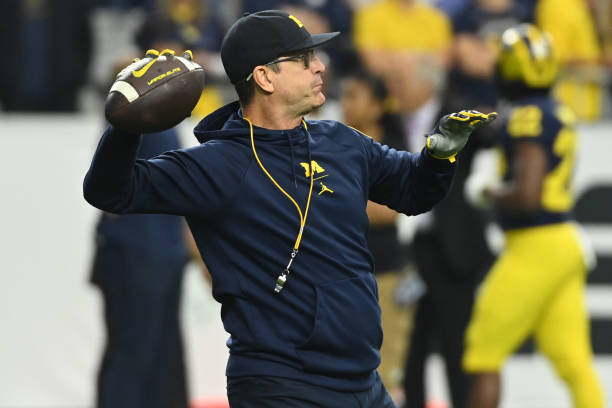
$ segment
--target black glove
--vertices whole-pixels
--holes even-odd
[[[456,154],[460,152],[467,142],[468,138],[474,129],[480,127],[493,121],[497,116],[496,112],[485,114],[475,110],[463,110],[458,113],[452,113],[441,118],[434,130],[425,135],[427,138],[427,148],[431,155],[438,159],[447,159],[454,163]]]

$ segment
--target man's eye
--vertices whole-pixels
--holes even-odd
[[[308,68],[310,63],[312,60],[314,56],[314,54],[312,51],[308,51],[310,52],[305,53],[302,57],[305,67]]]

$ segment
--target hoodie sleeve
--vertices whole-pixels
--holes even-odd
[[[433,158],[425,148],[419,153],[412,153],[404,151],[398,151],[381,144],[366,136],[361,135],[366,151],[368,163],[369,200],[385,205],[399,212],[409,215],[414,215],[428,211],[437,203],[442,200],[450,188],[455,172],[456,164],[448,161]]]
[[[104,211],[121,214],[128,213],[162,213],[203,217],[209,216],[223,207],[223,203],[236,189],[227,186],[238,186],[244,173],[238,166],[230,166],[226,164],[238,162],[235,157],[231,160],[223,155],[230,154],[216,148],[213,142],[209,146],[201,145],[188,149],[171,151],[147,160],[136,160],[136,153],[142,136],[123,133],[109,126],[102,138],[94,155],[90,168],[85,177],[83,188],[85,199],[94,206]]]

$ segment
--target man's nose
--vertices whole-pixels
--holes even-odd
[[[311,67],[314,73],[320,73],[325,71],[326,67],[322,60],[315,54],[312,58],[311,63]]]

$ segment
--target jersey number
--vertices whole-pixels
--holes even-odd
[[[570,185],[571,177],[574,166],[576,147],[576,133],[571,127],[563,127],[558,133],[553,145],[553,152],[560,158],[560,162],[548,175],[544,181],[542,199],[542,206],[547,210],[554,212],[562,212],[569,211],[573,204],[572,192],[570,190]]]

